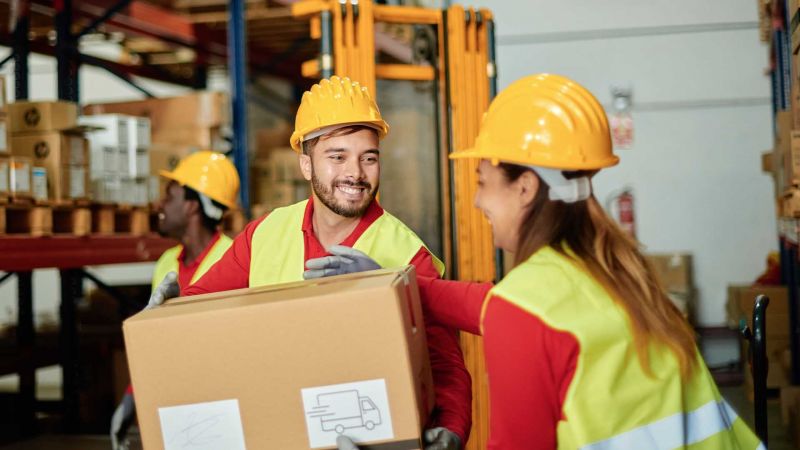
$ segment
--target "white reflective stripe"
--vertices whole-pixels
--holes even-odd
[[[639,448],[644,449],[670,450],[699,442],[730,428],[738,416],[725,400],[719,402],[711,401],[693,411],[686,413],[679,413],[606,439],[581,447],[582,450],[618,450]]]

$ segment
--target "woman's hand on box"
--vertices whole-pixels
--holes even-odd
[[[332,256],[311,259],[306,262],[306,269],[303,274],[304,279],[312,279],[345,274],[381,269],[382,267],[370,257],[364,253],[351,247],[335,245],[328,249]]]

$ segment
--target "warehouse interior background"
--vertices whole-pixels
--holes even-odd
[[[495,24],[498,86],[499,90],[523,76],[541,71],[565,75],[586,86],[612,112],[613,89],[626,89],[632,93],[633,145],[616,151],[622,164],[599,174],[592,183],[598,200],[609,203],[624,189],[630,189],[635,199],[636,235],[648,253],[691,253],[695,289],[694,324],[701,328],[725,327],[729,285],[752,283],[766,268],[767,255],[779,249],[772,179],[761,168],[762,154],[775,146],[769,46],[760,40],[758,2],[754,0],[660,1],[613,0],[511,1],[475,1],[464,5],[491,9]],[[290,126],[297,95],[290,83],[277,77],[261,76],[258,82],[269,89],[251,89],[248,107],[248,139],[251,156],[257,145],[257,130]],[[146,96],[101,68],[80,66],[80,104],[138,100]],[[56,268],[33,272],[35,325],[58,324],[59,282]],[[54,57],[30,54],[30,100],[53,100],[57,98],[57,65]],[[110,285],[150,284],[154,262],[89,268]],[[425,95],[410,83],[378,81],[378,103],[411,106],[416,95]],[[739,358],[739,345],[734,338],[702,347],[709,365],[725,365]],[[57,366],[37,370],[37,389],[39,398],[58,398],[62,370]],[[16,322],[16,279],[0,284],[0,326]],[[88,37],[80,43],[81,52],[110,59],[118,58],[122,49],[115,42]],[[159,97],[179,96],[190,92],[190,88],[136,77],[136,82]],[[207,90],[230,91],[227,68],[213,66],[208,75]],[[393,147],[435,145],[435,136],[390,136]],[[14,64],[2,66],[8,103],[14,101]],[[386,193],[386,202],[398,209],[409,207],[400,193]],[[15,391],[19,378],[13,375],[0,378],[0,390]],[[413,5],[434,8],[445,7],[440,1],[414,0]],[[394,164],[391,153],[383,155],[387,164]],[[0,47],[0,57],[10,53],[9,47]],[[414,119],[398,114],[399,123]]]

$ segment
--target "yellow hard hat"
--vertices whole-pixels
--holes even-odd
[[[501,92],[491,103],[483,118],[479,133],[473,148],[451,154],[451,158],[478,158],[491,160],[494,165],[500,162],[564,170],[595,170],[616,165],[620,159],[613,154],[608,121],[602,106],[590,92],[575,82],[562,76],[550,74],[538,74],[525,77],[513,83]]]
[[[302,142],[309,139],[311,134],[331,127],[353,125],[364,125],[374,128],[378,133],[380,140],[388,134],[389,126],[383,119],[377,106],[366,88],[346,77],[333,76],[329,79],[324,79],[303,94],[296,116],[295,129],[290,138],[290,145],[297,153],[302,151]]]
[[[160,170],[160,175],[192,189],[229,208],[235,208],[236,200],[240,185],[239,177],[235,167],[223,154],[211,151],[201,151],[189,155],[180,161],[175,169],[171,171]]]

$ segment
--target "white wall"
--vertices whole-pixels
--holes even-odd
[[[750,0],[660,1],[623,0],[497,1],[474,2],[488,7],[495,13],[499,84],[500,88],[529,73],[548,72],[563,74],[586,86],[607,106],[611,101],[610,86],[631,86],[634,92],[635,143],[632,149],[618,151],[622,164],[595,177],[595,193],[602,202],[622,185],[634,188],[638,237],[650,252],[686,251],[694,253],[696,281],[700,292],[698,319],[702,325],[722,325],[727,283],[752,281],[763,268],[767,253],[777,247],[771,180],[760,172],[760,153],[772,146],[772,132],[769,78],[763,75],[769,50],[758,41],[756,4]]]

